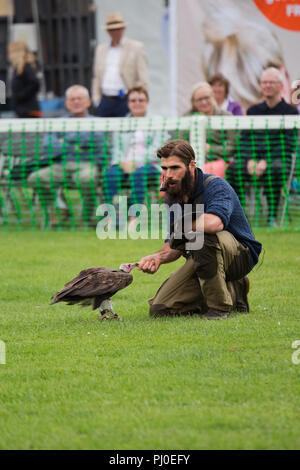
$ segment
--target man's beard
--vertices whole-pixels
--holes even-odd
[[[189,199],[193,191],[194,187],[194,181],[187,167],[184,177],[173,186],[170,186],[169,183],[176,182],[172,178],[168,179],[165,184],[166,191],[165,193],[166,201],[170,204],[178,203],[182,204]]]

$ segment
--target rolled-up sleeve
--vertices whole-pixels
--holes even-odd
[[[221,219],[225,230],[230,222],[231,215],[233,210],[233,204],[231,196],[225,181],[220,178],[216,178],[215,180],[212,180],[206,189],[206,195],[207,193],[205,208],[205,213],[213,214],[217,216]]]

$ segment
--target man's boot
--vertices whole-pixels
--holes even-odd
[[[249,278],[246,276],[241,279],[232,283],[234,287],[236,296],[236,303],[235,310],[242,313],[247,313],[250,311],[249,307],[248,298],[247,298],[249,291],[250,287],[250,283]]]
[[[207,312],[203,315],[200,317],[203,319],[212,320],[227,319],[230,313],[229,311],[222,311],[217,309],[211,308],[209,308]]]

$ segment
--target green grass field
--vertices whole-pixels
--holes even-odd
[[[122,316],[123,322],[98,322],[96,313],[89,309],[61,304],[49,306],[50,297],[83,268],[99,265],[117,268],[121,262],[135,261],[159,248],[161,241],[99,241],[93,232],[9,232],[0,234],[0,243],[2,270],[1,277],[0,339],[6,343],[6,364],[0,364],[0,449],[300,449],[300,365],[292,363],[292,342],[300,339],[299,315],[300,311],[299,300],[300,232],[260,231],[255,234],[266,250],[263,265],[251,273],[250,314],[234,314],[227,321],[205,321],[197,317],[153,319],[149,318],[147,300],[153,295],[162,282],[182,261],[163,266],[154,277],[134,270],[134,282],[114,297],[114,308]]]

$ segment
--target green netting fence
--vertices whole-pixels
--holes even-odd
[[[108,203],[114,204],[119,195],[127,195],[128,205],[145,203],[151,212],[151,203],[161,203],[159,161],[156,160],[156,149],[170,139],[184,138],[190,142],[195,151],[198,165],[227,179],[237,192],[252,226],[275,226],[300,228],[300,162],[299,139],[300,117],[291,116],[279,117],[213,117],[193,116],[173,118],[134,118],[106,119],[100,118],[72,119],[0,120],[0,225],[3,230],[11,228],[52,229],[72,229],[95,227],[98,219],[96,213],[99,204]]]

